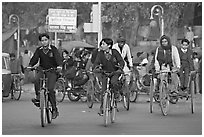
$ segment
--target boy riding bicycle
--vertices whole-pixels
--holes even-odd
[[[109,38],[105,38],[101,40],[100,45],[101,51],[99,51],[93,66],[93,68],[98,67],[96,66],[101,65],[102,70],[106,71],[111,72],[117,71],[119,69],[115,66],[119,66],[118,65],[122,68],[123,68],[125,64],[123,59],[118,51],[114,49],[112,49],[113,41],[113,40]],[[120,75],[116,74],[111,77],[111,83],[113,87],[113,88],[117,88],[118,84],[118,79]],[[103,95],[103,94],[106,89],[107,82],[107,78],[106,77],[102,75],[102,95]],[[102,97],[101,95],[101,103],[99,115],[102,115],[103,113],[103,109],[102,111],[103,105],[103,96]]]
[[[57,68],[60,72],[62,68],[61,66],[62,64],[62,59],[56,47],[51,45],[49,39],[49,35],[45,33],[39,35],[39,41],[41,42],[42,46],[37,48],[33,56],[30,61],[28,69],[30,67],[32,67],[38,63],[39,60],[39,69],[47,70],[48,69],[53,68]],[[51,102],[52,106],[52,118],[55,119],[59,114],[58,110],[56,106],[56,99],[55,95],[54,88],[57,78],[57,73],[54,71],[49,71],[51,72],[47,72],[46,75],[48,79],[47,84],[49,92],[49,101]],[[37,72],[35,81],[34,86],[35,84],[35,90],[36,98],[33,98],[32,101],[34,104],[35,105],[38,107],[40,106],[39,102],[40,96],[39,97],[40,83],[40,77],[41,79],[43,75],[41,71],[40,71],[38,72]]]

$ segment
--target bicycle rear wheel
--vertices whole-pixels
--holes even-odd
[[[13,87],[12,94],[15,100],[19,100],[21,96],[22,90],[22,86],[20,82],[20,80],[21,79],[17,78]]]
[[[109,112],[110,101],[110,97],[108,93],[105,93],[104,95],[103,108],[103,112],[104,116],[103,114],[104,122],[104,123],[105,128],[108,124],[109,115],[111,114],[109,114],[110,110]]]
[[[45,99],[45,91],[43,88],[40,92],[40,106],[41,120],[41,126],[44,127],[46,123],[46,115],[47,117],[46,112]]]
[[[111,103],[110,110],[110,114],[111,122],[114,123],[116,119],[116,107],[117,109],[116,100],[114,98],[114,94],[112,94]]]
[[[163,115],[166,116],[168,114],[169,108],[169,99],[168,95],[167,91],[168,93],[167,89],[168,91],[167,84],[165,81],[161,81],[160,88],[160,104],[161,110]]]
[[[56,82],[55,86],[55,90],[56,98],[57,103],[59,103],[63,101],[65,96],[65,92],[66,88],[65,90],[65,84],[63,79],[61,78],[59,78]]]

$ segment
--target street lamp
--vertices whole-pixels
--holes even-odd
[[[17,19],[18,33],[17,31],[18,35],[17,42],[18,40],[17,47],[17,58],[19,58],[19,54],[20,42],[20,25],[19,20],[20,22],[18,15],[14,14],[11,14],[9,17],[9,24],[11,24],[11,21],[16,22],[15,19]]]
[[[161,36],[164,35],[164,21],[163,17],[164,11],[163,7],[160,5],[154,5],[151,9],[151,13],[150,18],[151,20],[154,19],[153,14],[154,13],[154,14],[159,16],[159,21],[161,21]],[[156,12],[155,14],[154,11],[156,8]]]

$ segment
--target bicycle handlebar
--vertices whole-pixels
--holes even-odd
[[[34,71],[34,70],[38,71],[42,71],[43,73],[48,72],[53,70],[56,71],[58,69],[56,68],[43,69],[40,69],[37,67],[27,67],[24,69]]]

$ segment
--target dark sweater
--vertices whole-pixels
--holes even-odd
[[[120,65],[123,68],[125,64],[123,59],[118,51],[114,49],[112,49],[112,54],[110,60],[107,60],[103,51],[99,51],[98,54],[94,63],[94,67],[100,64],[102,65],[102,69],[106,71],[112,72],[117,70],[118,68],[117,69],[116,65]]]
[[[188,67],[191,69],[189,70],[194,70],[193,61],[192,56],[192,52],[193,54],[192,50],[188,49],[186,53],[184,53],[181,49],[180,47],[178,50],[181,62],[181,67]]]
[[[43,69],[56,68],[57,66],[61,66],[62,64],[62,59],[56,47],[55,47],[51,45],[50,44],[51,49],[49,49],[49,51],[45,54],[43,51],[43,47],[38,47],[35,52],[33,56],[30,61],[29,65],[32,66],[36,65],[39,62],[37,61],[41,61],[39,63],[39,66],[43,68]]]

